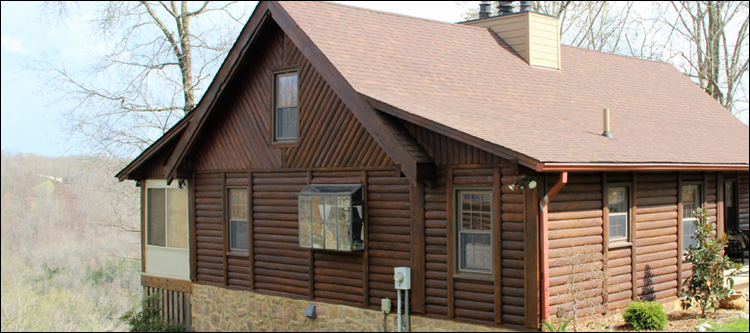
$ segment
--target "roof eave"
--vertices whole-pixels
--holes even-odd
[[[565,171],[572,172],[616,171],[746,171],[750,170],[750,165],[746,164],[711,164],[689,163],[571,163],[549,162],[545,163],[541,162],[536,165],[536,171],[541,172],[561,172]]]
[[[153,156],[158,152],[169,142],[180,135],[186,126],[192,116],[192,112],[186,115],[170,129],[148,147],[137,157],[133,160],[124,168],[114,176],[120,181],[129,180],[138,180],[138,177],[132,177],[133,173],[142,166]]]

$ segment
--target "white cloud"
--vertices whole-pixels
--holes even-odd
[[[6,36],[5,34],[0,37],[0,43],[2,48],[11,51],[24,54],[30,54],[31,52],[22,45],[20,40]]]

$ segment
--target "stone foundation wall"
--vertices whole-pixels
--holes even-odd
[[[277,296],[270,296],[247,291],[241,291],[197,284],[193,284],[193,293],[191,297],[192,311],[192,326],[195,331],[315,331],[382,332],[384,317],[382,312],[368,309],[304,300],[300,300]],[[508,331],[508,328],[492,327],[411,315],[411,330],[417,332],[422,331],[426,332],[443,331],[474,332]],[[395,311],[387,316],[387,332],[396,332],[396,316]],[[311,319],[304,316],[304,312],[309,303],[317,306],[317,318]]]

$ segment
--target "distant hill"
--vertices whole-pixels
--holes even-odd
[[[53,331],[104,330],[124,330],[117,318],[136,303],[140,295],[139,278],[140,264],[138,190],[131,182],[120,183],[113,176],[123,166],[124,161],[98,156],[47,157],[30,154],[10,154],[2,152],[0,188],[2,267],[2,331],[31,330]]]

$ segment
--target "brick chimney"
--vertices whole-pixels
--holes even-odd
[[[560,43],[559,22],[558,18],[530,11],[527,3],[522,4],[523,11],[517,12],[507,11],[511,8],[510,2],[500,2],[504,6],[500,15],[463,22],[461,24],[491,29],[507,43],[531,66],[555,69],[560,69]]]

